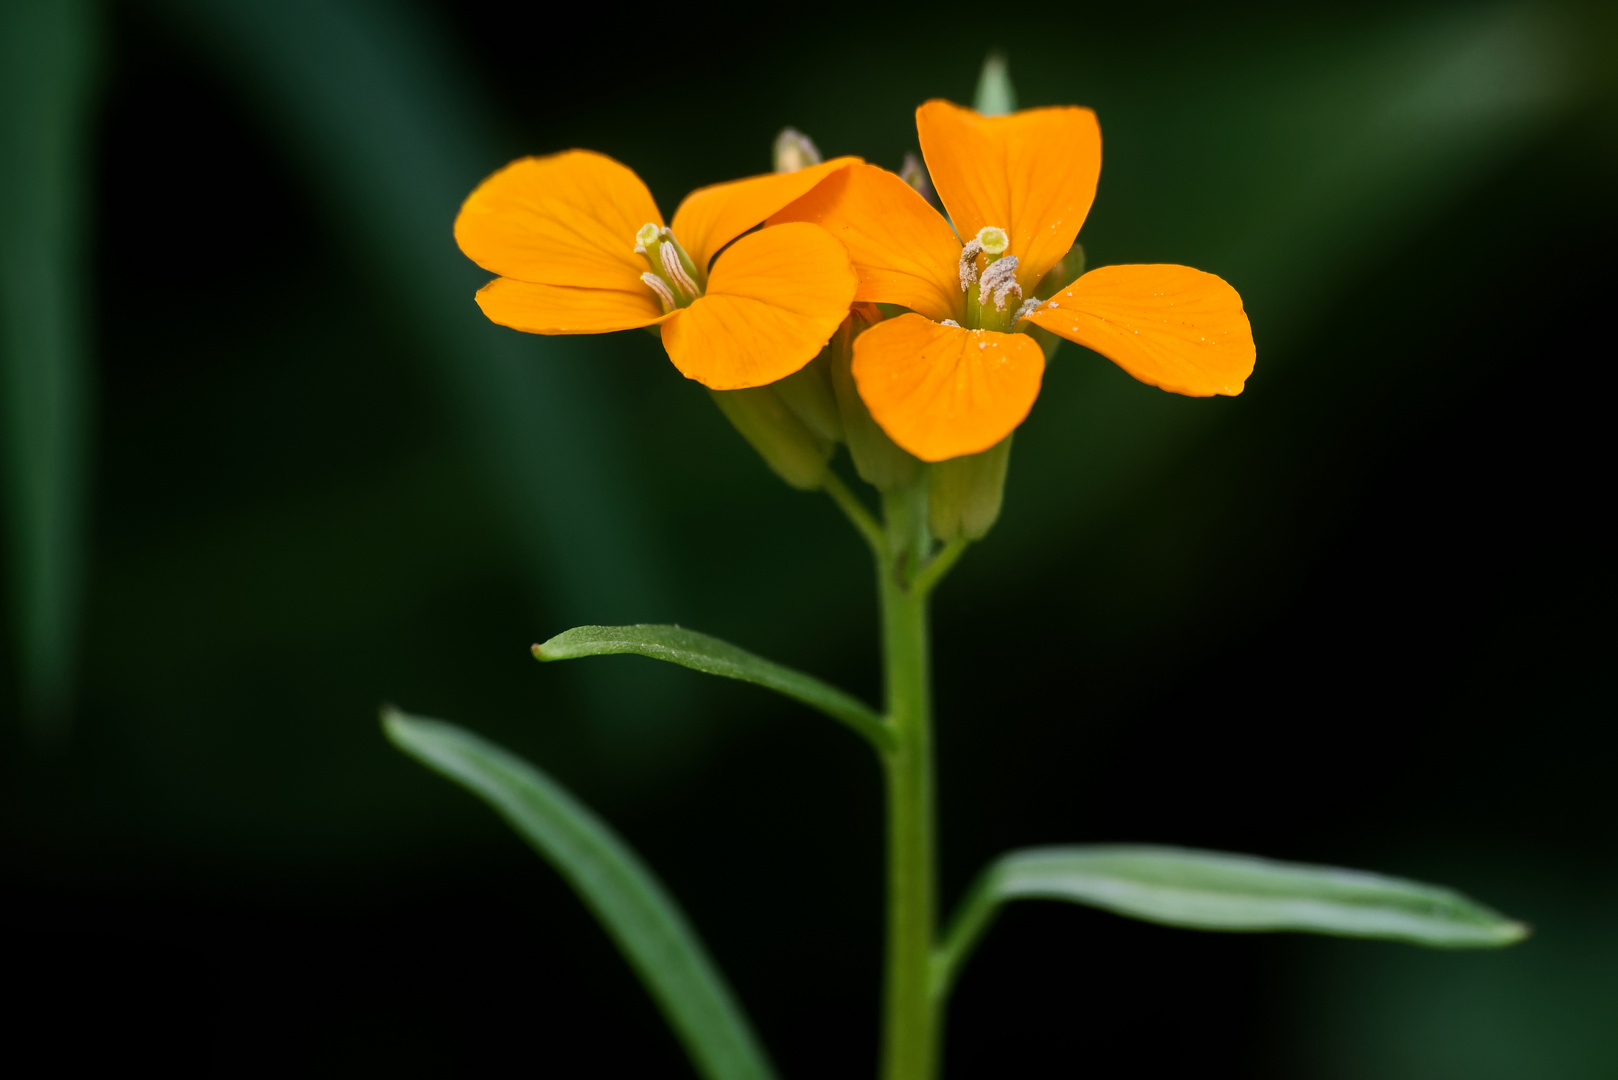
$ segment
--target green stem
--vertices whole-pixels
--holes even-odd
[[[828,468],[821,485],[866,541],[879,562],[886,558],[886,544],[882,527],[858,497]]]
[[[937,1068],[937,1014],[930,984],[936,913],[935,834],[926,592],[909,581],[928,540],[915,528],[918,503],[921,521],[925,522],[924,483],[919,491],[897,492],[884,499],[890,539],[887,557],[878,561],[887,711],[896,743],[884,756],[887,778],[888,846],[888,918],[882,1073],[884,1080],[932,1080]]]
[[[928,596],[932,590],[952,568],[971,542],[963,536],[955,539],[935,555],[931,559],[916,576],[911,589],[922,596]]]

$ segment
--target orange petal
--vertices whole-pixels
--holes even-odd
[[[1031,336],[948,327],[914,314],[905,314],[872,327],[856,338],[852,369],[860,395],[876,421],[896,444],[923,460],[934,462],[983,451],[1000,442],[1025,419],[1039,392],[1044,364],[1043,351]]]
[[[1019,257],[1018,279],[1025,296],[1073,243],[1094,199],[1101,165],[1101,138],[1094,112],[1073,106],[1031,109],[992,119],[942,100],[932,100],[917,109],[917,126],[920,145],[933,182],[962,239],[971,239],[985,225],[1006,229],[1010,239],[1009,254]]]
[[[505,277],[543,284],[647,291],[638,281],[649,265],[635,250],[635,233],[647,222],[664,223],[647,187],[629,168],[601,154],[575,150],[540,158],[525,158],[514,162],[483,181],[465,201],[454,225],[455,238],[464,254],[484,268]]]
[[[593,334],[653,325],[664,319],[660,303],[648,289],[637,281],[635,291],[567,287],[498,278],[487,285],[475,295],[479,306],[492,322],[526,332],[545,334]]]
[[[854,157],[841,157],[790,173],[768,174],[701,188],[689,194],[676,211],[671,227],[677,239],[699,267],[707,267],[724,245],[806,193],[822,180],[861,160]]]
[[[706,294],[662,328],[662,341],[673,363],[684,375],[718,391],[770,384],[800,369],[818,354],[846,316],[858,281],[845,248],[824,229],[810,224],[796,223],[770,227],[737,240],[713,265]]]
[[[859,164],[833,176],[771,219],[772,225],[779,221],[808,221],[823,225],[847,246],[861,280],[856,300],[900,304],[935,320],[963,318],[964,296],[958,283],[961,243],[944,219],[899,176],[873,165]]]
[[[1184,266],[1161,264],[1112,266],[1095,269],[1053,295],[1049,302],[1027,317],[1029,321],[1108,357],[1137,379],[1171,392],[1192,396],[1239,395],[1255,364],[1255,346],[1239,293],[1219,277]]]

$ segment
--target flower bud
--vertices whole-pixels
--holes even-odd
[[[812,432],[788,407],[776,389],[776,385],[726,391],[709,391],[715,402],[737,430],[762,457],[772,470],[789,485],[800,490],[814,490],[821,487],[835,443]]]
[[[938,201],[927,170],[916,154],[907,152],[898,175],[904,182],[920,194],[936,209]]]
[[[880,319],[879,313],[864,305],[857,305],[833,337],[830,347],[830,370],[833,387],[841,416],[843,433],[857,472],[862,479],[883,492],[891,492],[912,483],[921,467],[921,462],[895,444],[873,419],[858,392],[851,370],[854,342],[858,334]]]
[[[988,54],[981,70],[974,97],[974,109],[985,117],[1003,116],[1015,112],[1017,108],[1017,97],[1009,75],[1008,64],[1005,55],[996,51]]]
[[[948,542],[964,536],[968,540],[981,539],[992,527],[1000,513],[1012,438],[1009,434],[1004,440],[984,452],[934,463],[930,468],[929,485],[929,528],[937,539]]]
[[[773,165],[775,173],[788,173],[821,163],[822,157],[814,143],[805,135],[788,126],[778,134],[773,145]]]

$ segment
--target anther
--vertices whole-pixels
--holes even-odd
[[[956,328],[961,328],[959,323],[952,319],[945,319],[941,321],[940,325]]]
[[[1030,297],[1018,308],[1013,318],[1013,323],[1021,320],[1025,318],[1041,305],[1041,301],[1036,297]]]
[[[1018,262],[1017,256],[1006,256],[990,264],[983,272],[980,287],[980,296],[984,298],[993,296],[996,310],[1005,311],[1009,293],[1014,292],[1022,300],[1022,291],[1015,278]]]
[[[959,264],[959,273],[961,288],[963,292],[969,291],[971,285],[979,279],[975,261],[977,255],[983,252],[982,242],[974,238],[963,246]]]
[[[646,272],[641,275],[642,282],[649,286],[653,291],[657,293],[666,311],[671,310],[678,306],[673,293],[668,284],[659,276],[650,272]]]
[[[667,276],[675,286],[689,296],[695,297],[701,294],[697,285],[685,269],[674,244],[666,243],[659,247],[660,261]]]
[[[651,245],[658,241],[660,237],[660,228],[656,224],[648,222],[635,234],[636,245],[635,252],[639,254],[646,254]]]

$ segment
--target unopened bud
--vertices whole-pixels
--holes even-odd
[[[992,528],[1000,513],[1012,438],[1009,434],[1004,440],[983,452],[934,463],[930,468],[928,513],[930,530],[937,539],[947,542],[963,537],[970,540],[980,539]]]
[[[1016,93],[1009,77],[1008,63],[1003,53],[991,52],[986,58],[981,70],[974,97],[974,109],[985,117],[1003,116],[1014,112],[1017,107]]]
[[[931,204],[936,205],[937,201],[930,177],[925,167],[915,154],[906,152],[899,174],[901,179],[920,194]]]
[[[778,134],[773,145],[774,172],[779,173],[788,173],[821,163],[822,157],[816,146],[807,136],[793,128],[787,127]]]

